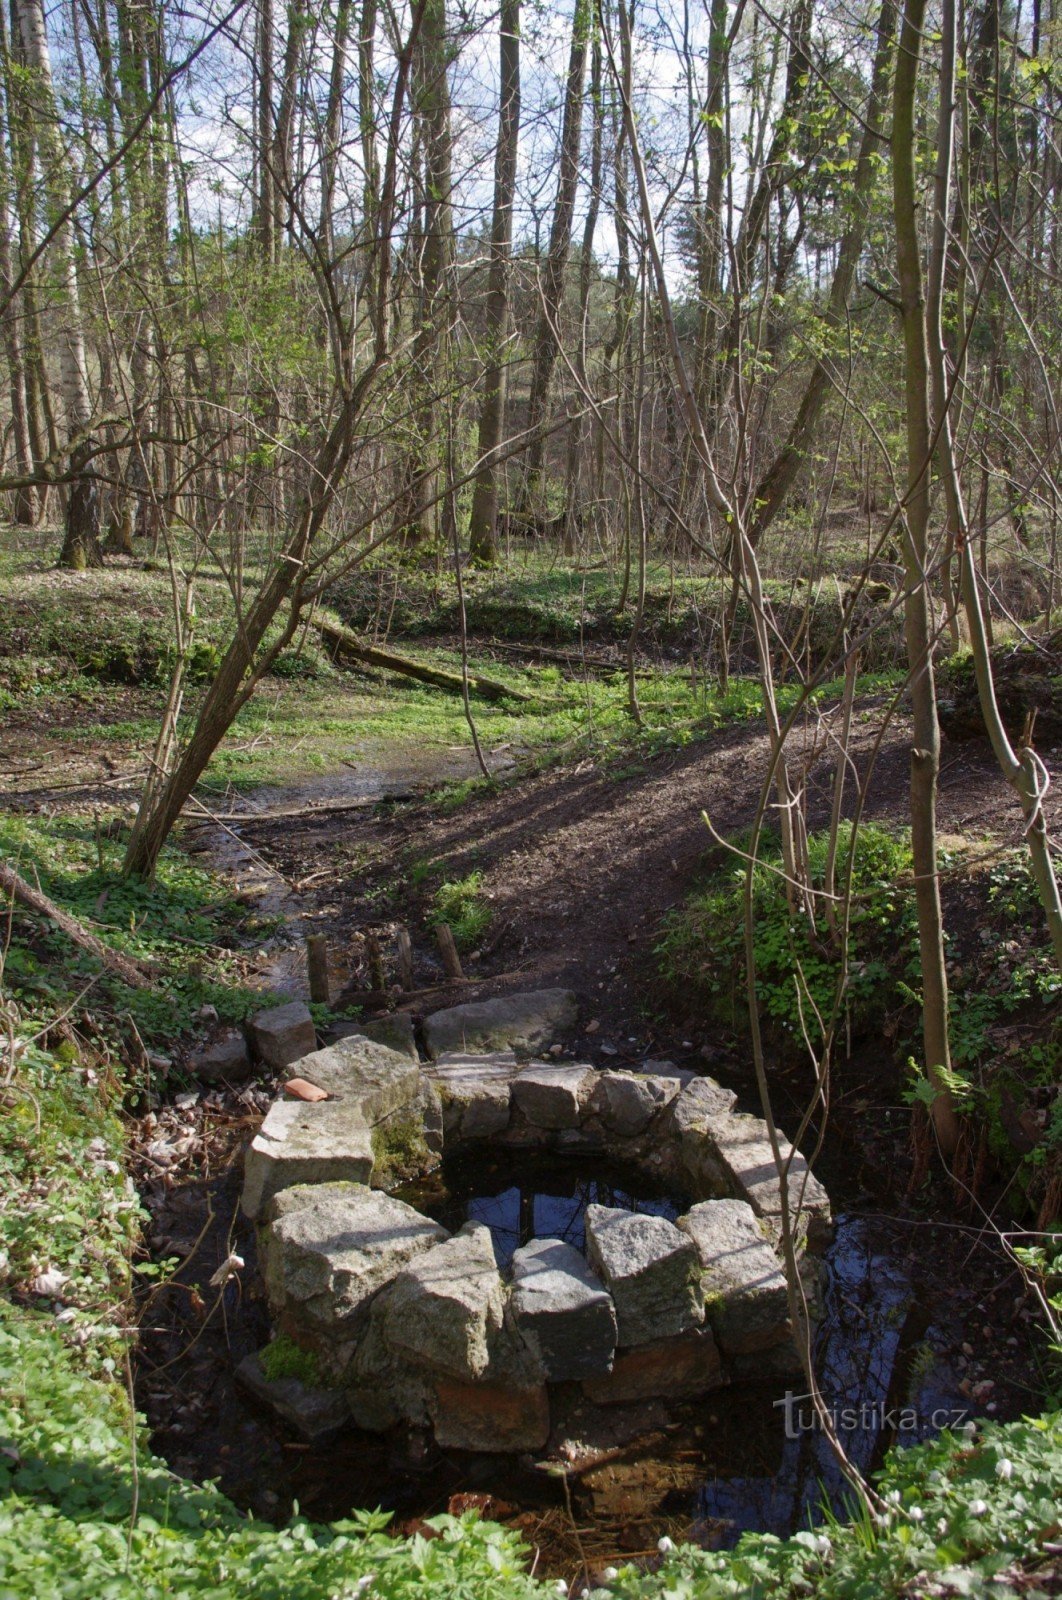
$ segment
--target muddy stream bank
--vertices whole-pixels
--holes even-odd
[[[254,1229],[239,1214],[242,1152],[270,1100],[270,1085],[190,1089],[155,1116],[154,1137],[190,1141],[171,1171],[144,1171],[152,1256],[182,1262],[168,1286],[145,1292],[136,1390],[157,1450],[185,1477],[214,1478],[237,1503],[276,1521],[298,1509],[319,1521],[342,1517],[358,1506],[384,1506],[403,1530],[432,1514],[473,1504],[519,1529],[540,1552],[538,1571],[569,1578],[633,1555],[652,1556],[661,1535],[729,1545],[747,1528],[785,1534],[818,1518],[823,1492],[840,1507],[844,1482],[795,1380],[776,1377],[719,1389],[694,1402],[615,1407],[611,1419],[581,1417],[575,1397],[540,1460],[444,1452],[419,1437],[349,1434],[320,1450],[297,1442],[240,1391],[232,1375],[242,1359],[269,1339],[268,1316],[256,1273]],[[877,1464],[886,1448],[987,1413],[1002,1419],[1034,1408],[1031,1314],[1019,1279],[987,1232],[948,1209],[907,1202],[890,1160],[890,1141],[904,1135],[868,1138],[868,1120],[882,1109],[857,1102],[831,1115],[818,1172],[832,1197],[837,1229],[825,1255],[824,1313],[815,1344],[818,1379],[850,1456],[865,1471]],[[254,795],[217,823],[191,828],[186,839],[277,925],[258,953],[261,987],[296,995],[304,992],[303,934],[329,924],[329,890],[278,873],[266,849],[246,838],[238,819],[292,813],[286,827],[334,811],[352,833],[374,803],[404,804],[433,783],[474,775],[465,753],[396,752],[393,761]],[[515,1166],[509,1157],[444,1168],[419,1187],[415,1202],[451,1226],[471,1217],[491,1226],[498,1257],[533,1233],[572,1237],[594,1185],[572,1164]],[[704,1070],[699,1040],[655,1037],[653,1053]],[[579,1039],[572,1052],[599,1065],[623,1066],[623,1054],[598,1055],[607,1028]],[[735,1068],[729,1082],[750,1110],[749,1081]],[[336,989],[354,976],[339,954],[331,972]],[[234,1253],[244,1264],[224,1282],[211,1281]],[[629,1198],[669,1212],[667,1195]],[[780,1120],[792,1110],[780,1083]]]

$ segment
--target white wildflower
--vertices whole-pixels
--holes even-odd
[[[971,1420],[963,1424],[961,1431],[964,1436],[967,1440],[972,1440],[976,1437],[977,1431],[977,1424]]]
[[[657,1548],[660,1553],[664,1555],[671,1553],[675,1548],[674,1543],[670,1537],[664,1535],[658,1541]]]
[[[1006,1481],[1011,1479],[1013,1475],[1014,1469],[1013,1463],[1007,1458],[1001,1458],[997,1463],[995,1469],[995,1475],[999,1478]]]
[[[603,1576],[607,1582],[611,1582],[617,1579],[619,1575],[618,1569],[613,1566],[609,1566],[604,1569]]]
[[[920,1523],[924,1518],[924,1513],[920,1507],[916,1505],[909,1508],[908,1515],[913,1522]]]
[[[988,1505],[983,1499],[977,1498],[970,1502],[968,1509],[970,1515],[974,1517],[983,1517],[988,1511]]]
[[[885,1494],[885,1502],[893,1506],[899,1506],[901,1499],[900,1490],[894,1489]]]
[[[245,1266],[244,1258],[232,1251],[224,1260],[209,1280],[210,1286],[218,1288],[222,1287]],[[371,1584],[375,1575],[369,1575],[368,1580]],[[358,1580],[365,1587],[369,1586],[362,1581]]]
[[[825,1534],[821,1534],[816,1537],[816,1550],[819,1557],[824,1559],[832,1554],[832,1545],[829,1537]]]
[[[568,1596],[568,1585],[564,1580],[560,1579],[555,1582],[555,1592],[559,1595]]]
[[[938,1519],[936,1526],[936,1531],[939,1536],[945,1535],[948,1531],[948,1522],[944,1517]]]

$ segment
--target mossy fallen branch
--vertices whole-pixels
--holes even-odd
[[[402,675],[458,695],[463,694],[464,686],[461,675],[406,658],[376,647],[364,645],[350,630],[325,618],[317,618],[314,623],[336,661],[352,661]],[[467,679],[469,692],[491,701],[509,699],[530,704],[536,697],[499,681],[470,672]]]

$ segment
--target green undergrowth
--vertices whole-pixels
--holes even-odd
[[[468,950],[473,949],[485,932],[491,920],[491,907],[481,898],[482,874],[476,869],[461,880],[443,882],[433,895],[431,917],[432,924],[449,924],[458,948]]]
[[[949,1081],[958,1106],[987,1140],[988,1153],[1037,1212],[1046,1203],[1062,1170],[1062,1104],[1056,1092],[1062,1072],[1062,983],[1053,959],[1026,851],[990,852],[987,862],[965,847],[941,851],[953,1069]],[[778,838],[764,834],[752,883],[757,996],[761,1026],[771,1050],[791,1059],[806,1059],[808,1044],[820,1055],[829,1030],[845,1049],[885,1034],[900,1061],[916,1057],[920,1006],[920,974],[909,837],[874,824],[843,824],[837,844],[836,893],[843,891],[851,861],[851,901],[847,922],[838,903],[832,929],[823,892],[828,839],[825,832],[810,835],[809,855],[815,910],[814,926],[787,897]],[[713,852],[706,881],[665,921],[656,954],[667,991],[685,1015],[713,1021],[742,1036],[747,1027],[745,911],[747,835],[733,838],[731,853]],[[928,1099],[932,1091],[916,1064],[907,1096]]]
[[[1,965],[4,987],[24,1023],[52,1042],[79,1028],[129,1061],[140,1061],[146,1076],[152,1069],[140,1046],[162,1054],[194,1023],[202,1007],[213,1006],[222,1020],[239,1023],[269,1000],[241,982],[241,950],[260,937],[264,924],[236,898],[223,880],[201,869],[174,846],[163,851],[154,885],[122,878],[120,871],[124,842],[94,816],[0,814],[0,854],[65,910],[84,923],[112,949],[158,973],[158,981],[143,989],[130,989],[50,922],[15,905],[12,914],[12,933]],[[74,1008],[70,1023],[56,1022]]]

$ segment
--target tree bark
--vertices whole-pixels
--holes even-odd
[[[904,502],[905,629],[913,718],[910,791],[912,841],[922,986],[922,1013],[926,1074],[935,1092],[929,1109],[942,1152],[950,1157],[958,1145],[960,1124],[947,1079],[951,1067],[943,922],[937,870],[936,805],[940,744],[934,676],[928,567],[928,532],[930,509],[931,427],[928,386],[929,365],[922,272],[916,212],[917,195],[915,107],[926,0],[905,0],[894,84],[892,147],[893,193],[897,267],[903,318],[907,428],[907,489]]]
[[[470,522],[469,546],[471,557],[491,566],[497,561],[498,469],[495,458],[504,437],[507,387],[510,263],[520,115],[520,0],[503,0],[500,18],[500,70],[501,94],[495,164],[489,274],[485,310],[486,334],[486,359],[478,435],[478,457],[482,465],[475,481]]]

